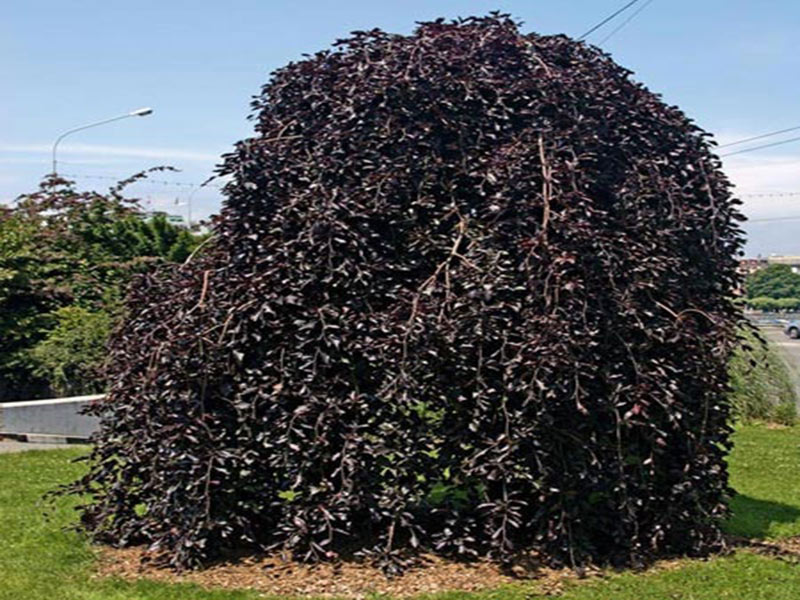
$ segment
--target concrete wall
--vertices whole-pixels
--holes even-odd
[[[75,438],[87,438],[98,429],[99,423],[97,418],[79,414],[81,409],[94,400],[101,399],[102,395],[89,396],[55,399],[5,403],[0,403],[0,436],[4,434],[18,435],[29,434],[59,436]]]

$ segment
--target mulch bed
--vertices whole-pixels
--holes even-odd
[[[116,576],[127,580],[146,579],[170,583],[194,583],[206,588],[227,589],[252,589],[269,596],[363,599],[376,595],[387,595],[397,599],[449,591],[476,591],[500,588],[511,585],[528,585],[532,594],[547,596],[560,596],[566,582],[579,579],[603,577],[609,572],[594,568],[579,572],[569,569],[556,570],[543,567],[533,558],[518,562],[509,571],[488,561],[458,562],[431,555],[420,556],[419,564],[398,577],[388,578],[377,568],[363,562],[347,561],[311,565],[287,559],[277,554],[225,560],[201,570],[180,572],[155,566],[146,560],[145,548],[116,549],[105,547],[100,552],[97,577]],[[800,565],[800,536],[770,542],[750,540],[745,538],[729,538],[729,548],[751,552]],[[660,571],[676,569],[686,565],[687,559],[658,560],[648,571]]]
[[[736,538],[732,540],[733,545],[760,555],[778,559],[793,564],[800,565],[800,535],[773,541],[767,541],[749,540],[745,538]]]
[[[115,576],[130,580],[142,578],[171,583],[194,583],[209,588],[235,589],[250,588],[268,595],[298,597],[363,599],[373,595],[385,594],[397,599],[449,591],[478,591],[528,583],[537,594],[559,595],[566,580],[576,579],[580,576],[570,569],[555,570],[541,567],[533,562],[515,564],[509,572],[493,563],[482,561],[466,563],[443,559],[432,555],[422,556],[418,565],[396,577],[388,578],[377,568],[365,563],[348,561],[310,565],[285,559],[278,555],[258,556],[223,561],[202,570],[178,572],[155,566],[141,559],[145,556],[144,548],[115,549],[104,547],[100,554],[98,577]],[[581,576],[594,576],[601,573],[597,570],[589,570]]]

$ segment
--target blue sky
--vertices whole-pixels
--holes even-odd
[[[152,116],[124,120],[75,134],[64,141],[59,152],[60,173],[75,175],[80,187],[103,187],[115,176],[123,177],[151,165],[171,164],[183,172],[156,179],[197,184],[210,175],[219,155],[250,132],[249,102],[274,68],[326,47],[352,30],[376,27],[399,33],[411,32],[415,21],[482,14],[498,8],[524,22],[522,30],[578,36],[626,2],[622,0],[408,1],[403,2],[230,0],[226,2],[129,0],[125,1],[11,0],[5,4],[0,29],[0,203],[8,203],[19,194],[34,189],[42,175],[50,171],[49,150],[55,138],[67,129],[146,106],[155,108]],[[621,64],[636,72],[634,77],[681,108],[723,143],[800,124],[800,57],[797,34],[800,29],[800,2],[789,0],[758,2],[750,0],[652,0],[633,21],[602,45]],[[728,158],[725,167],[745,201],[745,212],[753,219],[800,216],[800,196],[750,196],[800,192],[800,144],[796,143]],[[218,211],[221,200],[217,190],[142,182],[131,190],[157,208],[181,212],[191,192],[195,217]],[[749,224],[749,253],[800,253],[800,219],[793,221],[759,221]],[[597,44],[624,19],[624,15],[588,38]]]

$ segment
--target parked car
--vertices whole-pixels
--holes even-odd
[[[794,340],[800,338],[800,320],[794,320],[789,322],[788,322],[784,329],[784,333]]]

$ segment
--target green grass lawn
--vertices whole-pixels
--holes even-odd
[[[70,450],[36,451],[0,456],[0,600],[243,600],[261,598],[256,592],[209,591],[193,586],[92,578],[94,551],[75,534],[61,528],[75,516],[67,503],[62,501],[49,521],[43,518],[42,494],[58,483],[72,480],[81,473],[83,467],[70,461],[83,453],[80,449]],[[712,600],[729,598],[739,600],[776,600],[800,598],[800,568],[775,559],[742,552],[734,556],[703,561],[687,561],[684,567],[641,574],[623,573],[592,581],[567,584],[562,600]],[[730,533],[749,537],[772,538],[800,535],[800,428],[771,430],[761,426],[746,426],[735,433],[736,448],[730,458],[732,485],[741,493],[733,501],[734,516],[726,527]],[[538,597],[536,583],[482,593],[450,593],[436,596],[436,600],[525,600]]]
[[[736,445],[729,461],[731,484],[739,493],[730,504],[734,514],[728,526],[728,532],[748,537],[767,538],[785,537],[800,535],[800,427],[781,429],[770,429],[760,426],[748,426],[739,430],[734,438]]]

